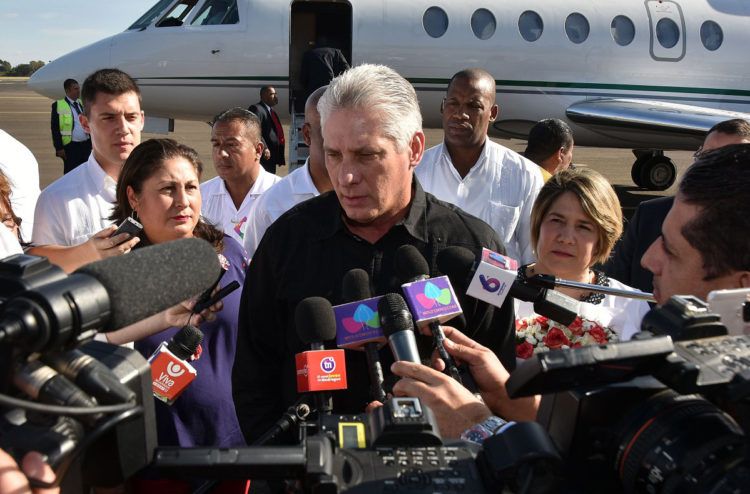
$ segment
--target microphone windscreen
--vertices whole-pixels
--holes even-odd
[[[418,249],[412,245],[403,245],[397,249],[395,256],[395,269],[397,277],[403,282],[409,282],[429,277],[430,271],[428,263]]]
[[[436,261],[439,270],[450,278],[452,285],[465,292],[468,286],[476,259],[476,257],[472,251],[464,247],[456,246],[450,246],[438,252]]]
[[[202,340],[204,335],[200,329],[192,325],[186,325],[177,332],[173,336],[168,343],[167,347],[175,356],[181,360],[186,360],[195,353]]]
[[[305,344],[312,345],[336,338],[336,323],[333,309],[329,301],[322,297],[308,297],[299,302],[295,309],[295,322],[299,338]]]
[[[406,330],[414,330],[412,316],[404,299],[401,295],[394,293],[388,293],[381,298],[378,303],[378,311],[382,328],[385,335],[390,338],[391,334]]]
[[[119,329],[167,309],[183,301],[201,293],[213,284],[221,271],[216,251],[207,241],[195,238],[189,238],[141,248],[124,255],[110,258],[86,265],[75,272],[93,277],[104,287],[110,298],[111,316],[102,329],[103,332]]]
[[[368,273],[362,269],[357,268],[348,271],[345,275],[342,281],[342,296],[344,303],[349,303],[366,299],[371,298],[371,293]]]

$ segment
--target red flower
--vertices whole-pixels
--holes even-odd
[[[516,319],[516,331],[525,330],[528,326],[528,321],[525,319]]]
[[[525,341],[522,343],[517,345],[516,350],[516,356],[522,359],[526,359],[530,358],[533,354],[534,347],[527,341]]]
[[[551,328],[543,340],[546,346],[551,349],[557,349],[564,345],[570,346],[570,341],[561,329],[557,328]]]
[[[581,318],[582,317],[576,317],[576,318],[568,327],[575,336],[581,336],[583,333],[583,322]]]
[[[601,327],[597,325],[590,329],[589,333],[594,340],[598,343],[602,344],[608,342],[608,340],[605,331]]]

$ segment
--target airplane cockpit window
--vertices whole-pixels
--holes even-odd
[[[633,41],[635,34],[635,27],[632,21],[627,17],[623,15],[618,15],[611,21],[611,33],[614,40],[619,46],[627,46]]]
[[[572,13],[566,18],[565,25],[565,32],[570,41],[576,44],[582,43],[588,38],[590,31],[590,26],[586,17],[579,13]]]
[[[677,44],[680,38],[680,33],[679,28],[673,20],[665,17],[659,20],[656,25],[656,33],[659,43],[665,48],[672,48]]]
[[[518,23],[519,31],[522,37],[527,41],[531,42],[535,41],[541,37],[543,30],[543,22],[539,14],[533,11],[526,11],[521,14]]]
[[[448,17],[446,13],[442,8],[433,6],[427,9],[423,15],[423,26],[428,35],[434,38],[438,38],[444,35],[448,27]]]
[[[199,0],[181,0],[172,7],[168,13],[164,15],[160,21],[156,25],[156,27],[162,27],[181,26],[185,19],[195,6]]]
[[[493,14],[488,9],[480,8],[473,13],[471,19],[471,24],[472,30],[476,37],[482,40],[486,40],[494,35],[496,28],[496,20]]]
[[[716,22],[708,20],[701,25],[700,32],[700,38],[705,48],[710,51],[715,51],[723,44],[723,32],[720,26]]]
[[[237,0],[207,0],[201,9],[192,21],[190,25],[218,25],[235,24],[239,22]]]
[[[154,19],[162,13],[173,0],[160,0],[152,7],[133,24],[127,30],[137,30],[144,29],[149,26]]]

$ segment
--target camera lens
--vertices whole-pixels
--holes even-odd
[[[621,481],[624,493],[647,492],[651,493],[694,492],[711,492],[715,485],[743,460],[745,443],[743,432],[733,419],[710,402],[697,395],[680,395],[670,390],[665,390],[654,395],[627,415],[618,428],[617,445],[612,456],[617,474]]]

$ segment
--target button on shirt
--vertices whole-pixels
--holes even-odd
[[[511,150],[488,139],[478,160],[463,180],[453,165],[449,154],[443,143],[427,150],[415,173],[426,191],[432,193],[439,199],[453,204],[488,223],[496,231],[507,250],[507,255],[523,263],[533,262],[534,258],[531,245],[530,218],[533,204],[543,183],[541,174],[537,165]]]
[[[36,207],[32,243],[39,245],[52,244],[70,246],[77,245],[86,241],[94,234],[113,223],[108,219],[111,214],[116,195],[116,181],[104,172],[92,153],[87,161],[51,184],[41,192]]]
[[[299,203],[320,195],[313,182],[309,172],[309,158],[304,165],[285,177],[272,187],[256,200],[250,209],[244,239],[244,245],[248,255],[252,258],[267,228],[284,213]]]
[[[278,181],[282,179],[261,168],[257,179],[245,197],[240,207],[236,208],[230,194],[226,188],[224,181],[218,176],[201,184],[202,208],[201,213],[206,220],[242,244],[246,229],[248,213],[254,201]]]

